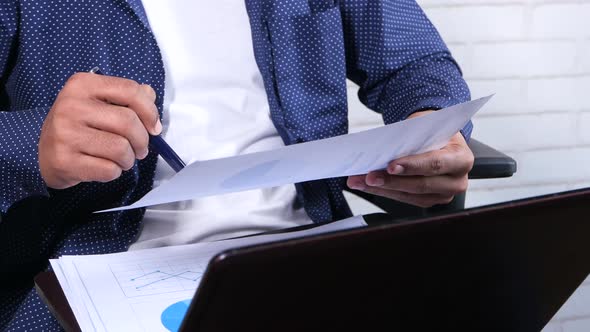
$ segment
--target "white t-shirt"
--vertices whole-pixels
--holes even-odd
[[[207,1],[203,0],[143,0],[145,11],[163,57],[166,75],[166,87],[164,103],[163,137],[186,163],[277,148],[284,145],[270,119],[269,107],[261,75],[255,61],[250,27],[244,1],[228,0]],[[207,241],[311,223],[303,209],[294,209],[296,193],[294,184],[280,187],[247,191],[151,207],[146,210],[143,229],[137,241],[131,246],[130,250]],[[161,158],[156,169],[155,187],[164,182],[175,173]]]

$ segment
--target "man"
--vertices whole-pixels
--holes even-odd
[[[202,1],[113,0],[77,1],[3,0],[0,7],[0,81],[2,85],[0,121],[0,254],[7,281],[3,290],[0,327],[10,330],[33,329],[60,330],[32,287],[32,276],[48,267],[47,259],[65,254],[100,254],[139,248],[204,241],[311,222],[328,222],[352,215],[342,195],[344,185],[423,207],[448,202],[458,193],[465,191],[473,157],[466,144],[472,126],[457,134],[443,150],[393,161],[385,171],[342,179],[331,179],[155,207],[107,214],[91,214],[96,210],[132,203],[169,176],[170,171],[148,147],[148,135],[162,135],[188,161],[253,152],[347,133],[346,77],[359,84],[361,100],[390,123],[469,100],[470,94],[459,69],[438,34],[413,0],[236,0]],[[105,75],[86,73],[98,65]]]

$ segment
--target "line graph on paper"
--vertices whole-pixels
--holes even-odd
[[[152,295],[195,290],[198,285],[206,267],[196,263],[194,259],[177,259],[179,260],[143,261],[131,264],[111,264],[110,268],[124,294],[129,298],[148,295]]]

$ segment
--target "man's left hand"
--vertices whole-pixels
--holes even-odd
[[[444,148],[426,153],[402,158],[392,161],[385,171],[375,171],[365,175],[352,176],[348,178],[347,184],[350,188],[385,197],[413,205],[425,208],[440,204],[446,204],[451,202],[455,195],[466,192],[468,184],[468,174],[474,164],[474,157],[461,133],[457,133]],[[410,118],[427,114],[433,111],[427,111],[412,114]]]

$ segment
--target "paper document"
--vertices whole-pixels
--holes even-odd
[[[358,216],[301,231],[255,236],[221,241],[134,251],[105,255],[79,256],[64,256],[50,261],[53,269],[82,331],[177,331],[210,260],[217,254],[229,249],[296,238],[367,226],[362,216]]]
[[[365,131],[321,140],[297,144],[273,150],[193,163],[187,166],[169,180],[151,191],[138,201],[128,206],[100,211],[105,212],[129,209],[186,200],[232,192],[277,186],[320,179],[365,174],[371,171],[385,169],[389,162],[398,158],[443,148],[452,136],[465,126],[472,117],[492,96],[483,98],[446,108],[427,115]]]

